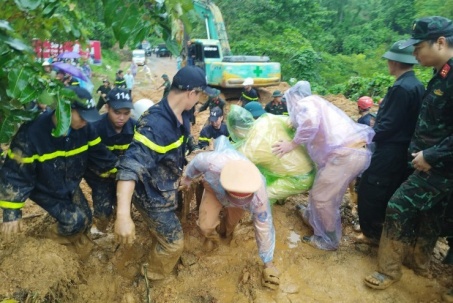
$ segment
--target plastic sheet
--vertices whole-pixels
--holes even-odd
[[[279,140],[291,141],[294,135],[294,131],[291,127],[289,117],[269,114],[265,114],[255,121],[250,113],[240,106],[232,105],[229,113],[227,117],[227,126],[231,137],[235,142],[234,147],[243,154],[257,166],[266,179],[267,191],[271,202],[296,194],[308,191],[311,187],[316,173],[315,166],[304,147],[300,146],[295,149],[280,159],[272,153],[272,145]]]

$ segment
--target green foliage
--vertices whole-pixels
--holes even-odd
[[[77,25],[78,15],[73,9],[73,4],[69,1],[41,0],[37,1],[17,0],[6,0],[0,12],[0,62],[2,67],[0,75],[0,143],[8,143],[20,123],[33,119],[36,114],[26,110],[24,105],[34,100],[38,102],[48,104],[58,101],[58,96],[54,93],[59,91],[60,86],[45,75],[40,64],[36,62],[31,46],[32,38],[49,39],[57,30],[60,38],[64,36],[69,40],[79,39],[83,41],[82,31]],[[61,121],[59,128],[67,130],[69,126],[68,119]],[[61,114],[70,117],[70,111],[62,107]]]

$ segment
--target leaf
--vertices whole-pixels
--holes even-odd
[[[15,2],[20,9],[23,10],[33,10],[40,6],[42,2],[41,0],[15,0]]]
[[[71,123],[71,103],[65,100],[67,99],[62,96],[65,94],[60,91],[60,93],[57,98],[57,104],[55,113],[57,121],[57,125],[56,126],[52,131],[52,135],[55,137],[59,137],[64,135],[67,133]]]
[[[35,71],[29,67],[25,66],[20,67],[22,68],[14,68],[9,71],[8,76],[8,82],[7,95],[14,99],[19,99],[22,103],[26,103],[31,101],[37,97],[38,93],[35,88],[31,85],[30,80],[36,76]]]
[[[10,26],[8,21],[4,20],[0,20],[0,29],[5,30],[13,31],[11,30],[13,30]]]
[[[49,105],[53,104],[54,100],[54,96],[51,94],[46,90],[44,90],[38,98],[38,102],[44,104]]]
[[[9,114],[6,118],[5,116],[2,120],[0,116],[0,143],[9,143],[14,134],[16,130],[16,123],[14,123],[14,119],[13,115]]]
[[[22,51],[31,51],[31,48],[20,40],[12,38],[10,38],[3,41],[11,47],[17,50]]]

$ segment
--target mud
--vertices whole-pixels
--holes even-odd
[[[27,202],[24,211],[24,232],[12,241],[0,240],[0,302],[5,299],[13,299],[19,302],[61,302],[84,303],[89,302],[136,303],[141,302],[244,303],[353,302],[440,302],[440,296],[448,287],[453,287],[452,268],[439,263],[448,248],[443,239],[439,242],[433,255],[432,270],[434,278],[430,280],[416,275],[411,270],[404,268],[402,280],[385,291],[374,291],[363,285],[363,277],[375,269],[377,248],[369,245],[353,243],[352,238],[355,234],[351,223],[354,219],[349,193],[346,193],[341,211],[343,220],[344,233],[339,250],[332,252],[320,251],[300,242],[301,237],[312,233],[309,227],[305,226],[295,210],[295,204],[307,202],[307,194],[289,197],[284,205],[273,205],[273,213],[276,232],[275,265],[279,268],[281,285],[275,292],[261,287],[261,262],[258,256],[253,227],[249,219],[245,217],[235,231],[233,239],[229,245],[224,242],[213,252],[207,253],[202,250],[202,239],[196,225],[197,215],[195,199],[191,204],[183,226],[185,235],[185,249],[180,261],[169,278],[159,282],[148,282],[139,274],[151,246],[148,230],[139,214],[134,211],[133,218],[136,225],[137,240],[130,246],[118,245],[114,240],[111,223],[106,234],[101,234],[95,231],[91,234],[95,247],[87,259],[82,259],[67,247],[43,238],[41,233],[54,221],[32,202]],[[160,74],[165,73],[172,77],[176,71],[176,60],[152,57],[149,64],[150,76],[140,69],[137,78],[138,83],[133,92],[134,101],[144,97],[154,101],[159,100],[162,94]],[[356,104],[338,95],[325,97],[355,118]],[[208,117],[208,111],[199,114],[193,132],[196,136]],[[259,90],[268,92],[262,96],[270,96],[274,89],[284,90],[289,87],[283,82],[280,86]],[[82,182],[83,192],[88,195],[91,189]]]

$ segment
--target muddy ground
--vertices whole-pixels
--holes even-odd
[[[281,273],[281,285],[278,291],[264,289],[260,284],[261,262],[258,256],[253,229],[250,221],[246,219],[239,225],[230,246],[224,243],[214,252],[207,253],[202,250],[202,239],[196,227],[197,212],[193,201],[184,226],[185,236],[185,250],[179,263],[170,277],[164,281],[147,284],[140,271],[151,245],[148,231],[141,217],[134,211],[133,218],[136,224],[137,239],[131,247],[115,244],[111,225],[107,234],[92,233],[95,247],[89,256],[83,259],[66,247],[42,237],[42,233],[54,221],[32,202],[27,203],[24,209],[24,232],[11,242],[0,239],[0,302],[53,302],[94,303],[102,302],[134,303],[142,302],[243,303],[351,302],[440,302],[440,295],[448,288],[453,286],[452,268],[440,263],[447,247],[441,238],[433,255],[432,271],[435,277],[431,280],[417,276],[412,271],[405,268],[402,280],[385,291],[370,290],[363,283],[363,277],[375,269],[377,248],[362,244],[354,244],[352,240],[355,234],[352,228],[354,218],[348,192],[342,207],[344,233],[340,248],[333,252],[320,251],[300,242],[301,237],[312,232],[304,225],[294,209],[296,203],[307,203],[307,194],[289,197],[284,205],[273,205],[273,212],[276,234],[275,263]],[[148,65],[151,71],[148,75],[140,68],[137,77],[137,85],[133,92],[134,101],[144,97],[155,101],[160,100],[162,89],[157,89],[162,83],[161,74],[166,73],[172,78],[176,71],[175,59],[152,57]],[[356,119],[356,104],[339,95],[325,97]],[[261,91],[262,98],[267,102],[274,89],[286,90],[288,86],[285,82],[277,87],[271,87]],[[197,134],[209,115],[207,110],[199,115],[192,133]],[[83,191],[89,196],[90,189],[82,182]]]

